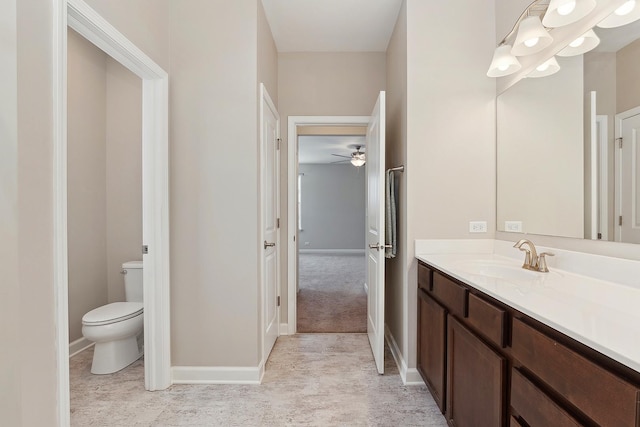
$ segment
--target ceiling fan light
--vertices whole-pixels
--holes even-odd
[[[640,19],[640,8],[638,5],[636,0],[629,0],[612,13],[596,25],[601,28],[613,28],[625,25]]]
[[[559,52],[558,51],[557,55],[562,57],[575,56],[583,54],[590,51],[599,45],[600,39],[592,29],[580,37],[575,40]]]
[[[352,165],[356,167],[360,167],[364,165],[366,161],[365,162],[364,154],[359,154],[361,155],[356,155],[352,157],[351,162]]]
[[[542,24],[539,16],[529,16],[520,23],[515,42],[511,50],[511,54],[518,56],[533,54],[539,52],[551,44],[553,39]]]
[[[596,4],[596,0],[551,0],[548,8],[542,20],[544,26],[552,28],[564,26],[576,22],[584,17],[594,10]]]

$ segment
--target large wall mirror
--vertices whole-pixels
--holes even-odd
[[[609,29],[593,28],[601,41],[597,48],[581,56],[557,57],[561,70],[550,76],[538,78],[524,78],[498,96],[497,102],[497,227],[499,231],[516,232],[578,238],[640,243],[640,170],[640,148],[637,143],[640,136],[640,20],[622,27]]]

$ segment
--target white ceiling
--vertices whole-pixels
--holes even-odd
[[[403,0],[262,0],[267,18],[277,47],[278,52],[382,52],[386,50]]]
[[[354,147],[350,147],[350,145],[360,145],[364,147],[360,150],[366,152],[365,145],[365,136],[345,136],[323,135],[311,135],[307,136],[298,136],[299,143],[298,154],[299,163],[304,164],[326,164],[345,160],[344,164],[348,164],[349,159],[335,156],[331,154],[337,154],[345,156],[349,156],[356,151]]]

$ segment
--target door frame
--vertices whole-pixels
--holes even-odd
[[[608,165],[609,159],[609,155],[608,150],[609,146],[608,125],[608,115],[596,115],[597,143],[597,161],[595,173],[598,175],[596,192],[597,208],[597,223],[601,240],[608,240],[609,214],[609,176],[608,178],[609,169]]]
[[[142,131],[143,209],[143,244],[149,248],[149,253],[142,256],[144,263],[144,294],[145,388],[150,391],[164,389],[171,385],[170,360],[169,223],[168,174],[168,74],[113,26],[82,0],[54,0],[54,21],[52,26],[53,54],[53,166],[52,170],[53,194],[53,237],[55,317],[56,323],[58,425],[67,426],[70,422],[68,315],[67,166],[67,32],[70,27],[142,79],[142,102],[143,108]]]
[[[287,170],[288,189],[287,202],[287,271],[287,296],[288,310],[287,327],[289,335],[297,333],[297,261],[298,255],[297,250],[298,244],[296,240],[297,232],[297,217],[298,149],[298,136],[297,129],[301,126],[365,126],[369,124],[370,116],[288,116],[287,146],[288,161]]]
[[[621,185],[622,179],[622,163],[621,148],[617,143],[622,136],[623,128],[622,128],[624,120],[640,114],[640,106],[638,106],[615,115],[615,132],[614,141],[617,145],[614,147],[615,159],[615,194],[615,204],[615,213],[614,217],[615,225],[614,229],[615,239],[616,242],[622,242],[622,227],[617,219],[622,215],[622,189]]]
[[[261,318],[261,338],[262,360],[260,364],[260,378],[262,378],[268,357],[265,347],[266,335],[266,303],[266,295],[265,266],[263,253],[261,246],[265,240],[265,232],[264,228],[265,220],[264,216],[265,200],[265,193],[262,191],[265,153],[264,149],[265,145],[263,128],[264,124],[264,110],[266,106],[275,113],[276,119],[276,128],[278,143],[280,145],[280,118],[279,113],[268,92],[264,83],[260,83],[259,87],[260,95],[260,108],[259,119],[260,145],[259,149],[260,157],[260,169],[259,173],[260,179],[260,225],[258,245],[259,249],[260,283],[260,308],[262,309]],[[281,238],[281,230],[276,231],[276,245],[275,247],[277,260],[276,265],[276,292],[279,298],[281,294],[281,287],[279,286],[281,274],[281,257],[282,251],[280,246]],[[276,196],[276,206],[278,222],[280,217],[280,158],[278,150],[275,158],[277,175],[277,181],[275,186]],[[276,330],[280,336],[280,321],[281,317],[280,308],[276,306],[277,320]],[[276,305],[276,300],[271,302]]]

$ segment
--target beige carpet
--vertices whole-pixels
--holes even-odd
[[[297,298],[297,331],[303,333],[351,332],[362,333],[366,331],[367,296],[364,290],[365,274],[365,255],[356,255],[303,254],[299,255],[299,290]]]

